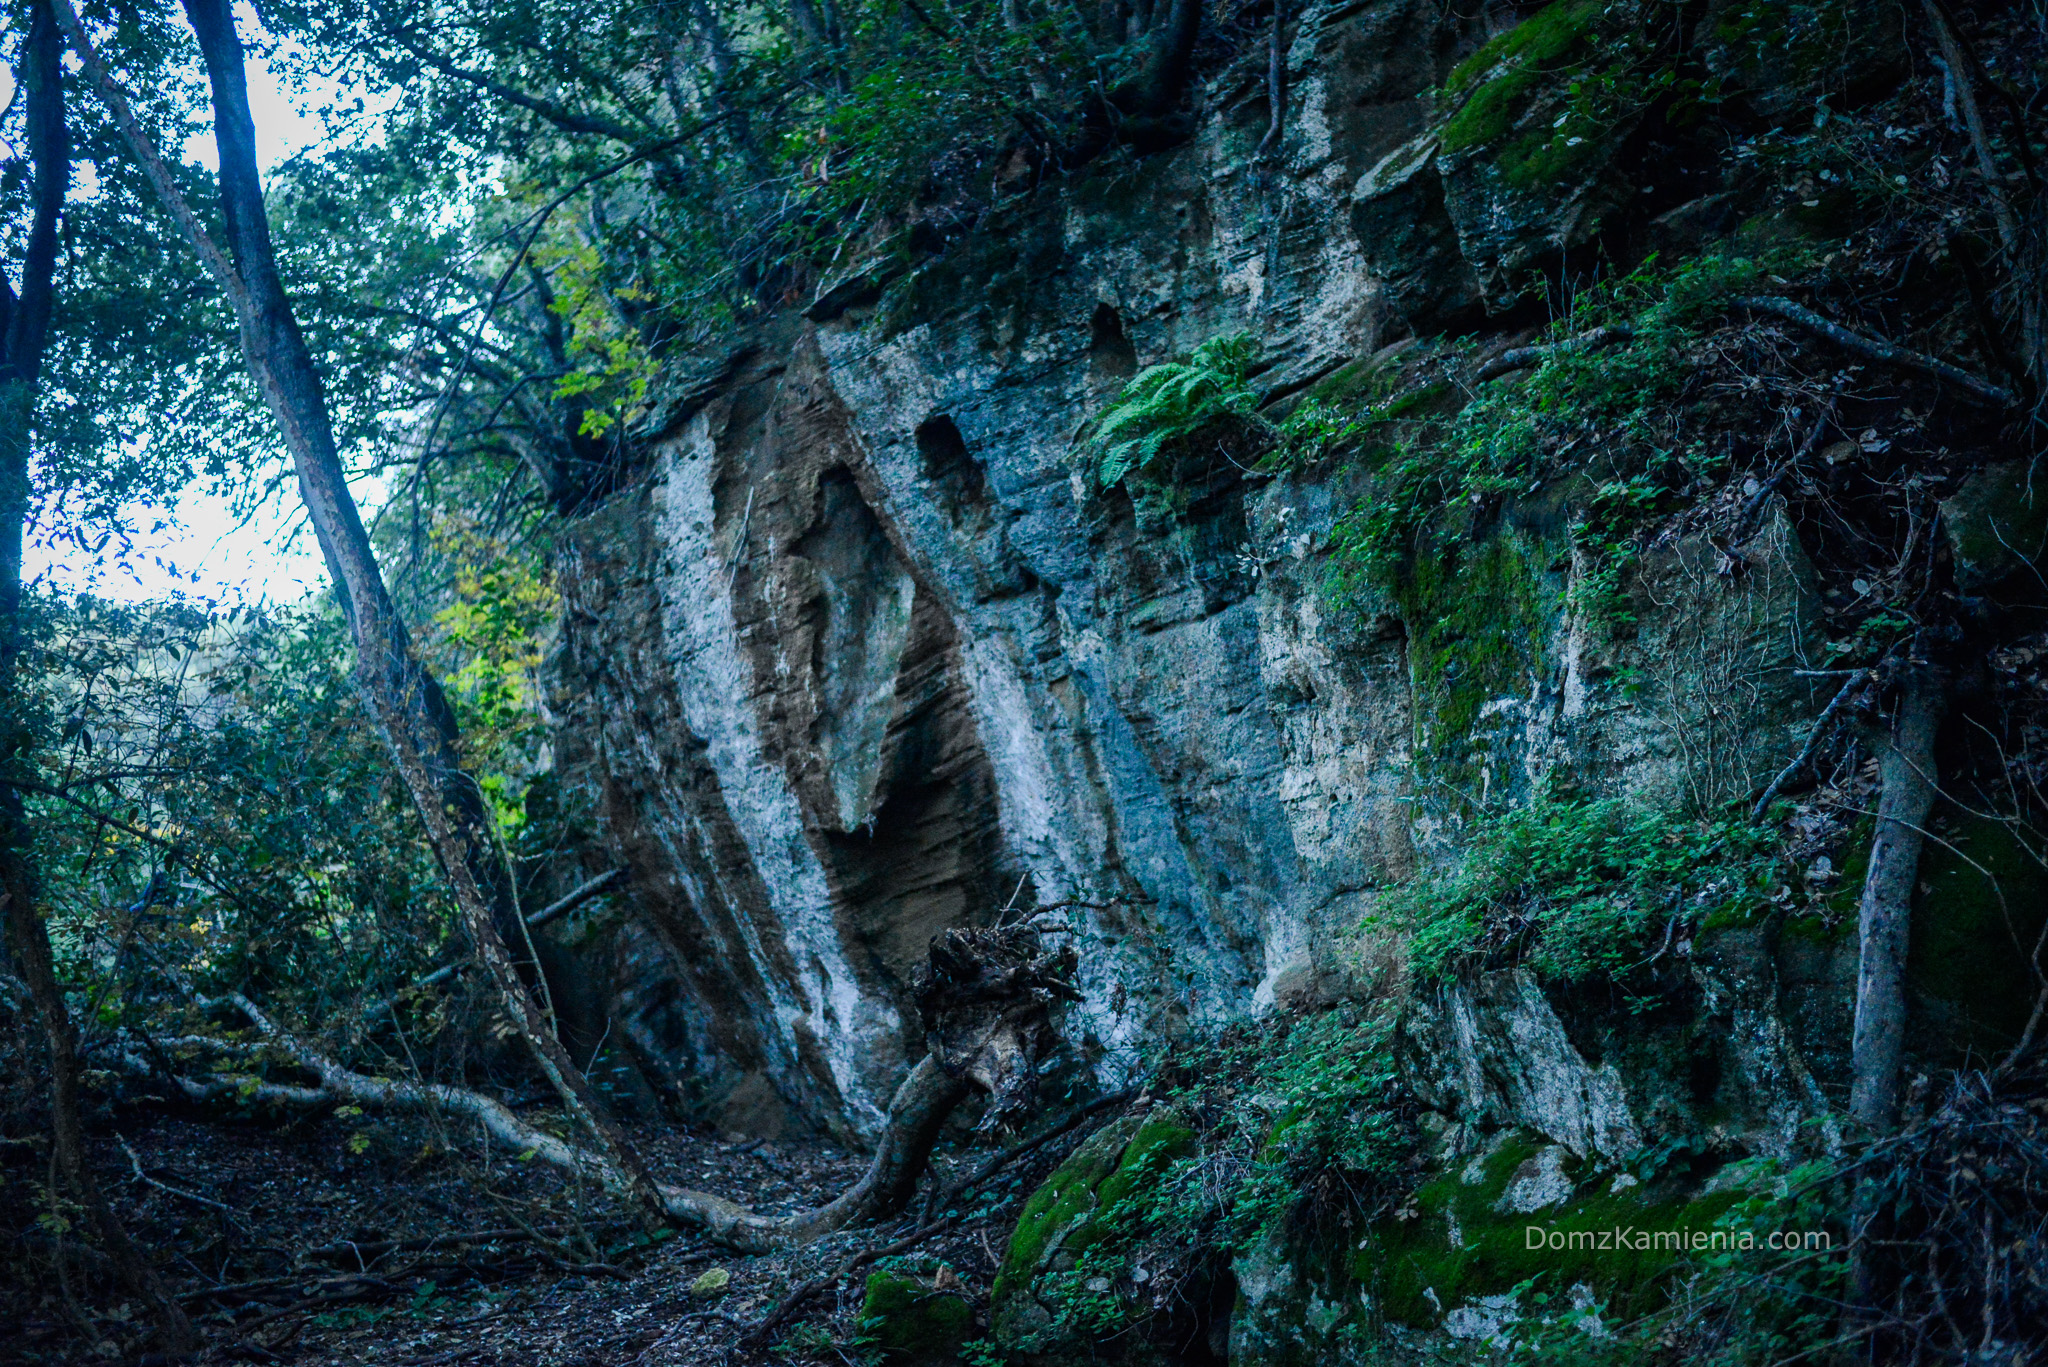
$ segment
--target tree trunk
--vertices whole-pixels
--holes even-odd
[[[509,871],[498,850],[480,787],[460,763],[457,722],[441,686],[419,661],[382,577],[340,463],[320,379],[279,279],[257,164],[243,52],[227,0],[186,0],[185,10],[200,43],[212,90],[227,252],[223,252],[179,193],[159,154],[98,58],[70,0],[54,0],[59,20],[154,188],[235,307],[246,363],[286,440],[308,515],[341,598],[357,649],[356,682],[425,825],[430,842],[448,879],[470,940],[506,1011],[543,1073],[623,1178],[624,1188],[651,1217],[664,1211],[642,1161],[602,1106],[522,980],[506,940],[524,934]]]
[[[70,177],[70,149],[62,94],[62,37],[46,0],[34,6],[21,61],[27,140],[34,172],[33,215],[24,253],[19,293],[0,280],[0,894],[9,951],[27,987],[48,1046],[51,1081],[51,1127],[57,1165],[126,1289],[147,1307],[167,1351],[183,1354],[200,1346],[187,1316],[108,1204],[92,1173],[79,1111],[77,1033],[55,973],[51,943],[39,903],[23,801],[10,780],[22,780],[30,746],[18,691],[23,534],[31,497],[29,466],[34,403],[53,302],[59,220]]]
[[[1859,913],[1859,966],[1853,1030],[1851,1116],[1873,1131],[1890,1130],[1897,1122],[1906,1010],[1904,977],[1910,927],[1911,900],[1917,879],[1924,826],[1936,796],[1935,740],[1945,705],[1942,683],[1931,669],[1920,665],[1907,672],[1901,682],[1897,708],[1880,759],[1881,797]]]

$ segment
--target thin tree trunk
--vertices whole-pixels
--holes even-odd
[[[1901,681],[1898,704],[1880,760],[1881,796],[1859,914],[1859,966],[1853,1030],[1851,1115],[1874,1132],[1888,1131],[1897,1123],[1906,1014],[1905,977],[1912,897],[1917,880],[1924,826],[1936,796],[1935,739],[1946,704],[1940,679],[1923,665],[1908,672]]]
[[[103,1249],[129,1293],[142,1302],[158,1326],[163,1347],[174,1354],[192,1351],[200,1342],[189,1320],[105,1199],[91,1169],[80,1112],[76,1030],[54,970],[54,958],[29,856],[30,840],[20,789],[7,780],[21,780],[30,748],[18,685],[23,534],[31,496],[29,465],[34,404],[53,301],[59,220],[70,177],[70,147],[63,103],[61,59],[64,42],[47,2],[35,5],[21,61],[27,140],[34,172],[33,215],[24,253],[19,293],[0,279],[0,894],[9,951],[27,987],[47,1043],[51,1078],[51,1124],[57,1167],[90,1221]]]
[[[620,1175],[622,1190],[652,1216],[663,1217],[663,1206],[641,1159],[605,1111],[519,974],[506,937],[523,933],[509,871],[497,847],[480,787],[460,763],[458,726],[444,692],[416,655],[382,577],[338,456],[320,379],[279,279],[258,170],[242,49],[227,0],[186,0],[185,10],[200,43],[212,89],[227,253],[216,244],[178,190],[160,156],[101,63],[69,0],[54,0],[59,20],[153,187],[233,304],[249,369],[283,433],[312,525],[341,598],[357,649],[356,683],[385,740],[454,893],[464,926],[509,1018],[544,1074]]]

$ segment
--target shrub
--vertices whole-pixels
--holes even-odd
[[[1667,939],[1712,917],[1744,916],[1767,902],[1778,871],[1770,831],[1733,820],[1689,820],[1611,800],[1590,802],[1539,800],[1481,823],[1470,834],[1470,852],[1457,872],[1408,884],[1389,895],[1381,913],[1411,931],[1411,964],[1425,978],[1447,977],[1462,968],[1526,963],[1548,982],[1570,983],[1593,978],[1623,980]]]

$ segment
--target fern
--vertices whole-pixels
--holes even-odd
[[[1257,355],[1257,344],[1248,334],[1211,338],[1199,346],[1188,360],[1150,366],[1127,383],[1114,404],[1097,421],[1086,448],[1095,459],[1098,485],[1107,490],[1133,471],[1148,468],[1167,447],[1227,419],[1261,424],[1255,413],[1258,396],[1248,379]]]

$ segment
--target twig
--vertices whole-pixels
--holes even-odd
[[[2015,408],[2019,403],[2013,392],[1984,378],[1926,354],[1848,329],[1793,301],[1779,296],[1741,296],[1732,301],[1738,308],[1779,318],[1815,333],[1852,352],[1882,363],[1914,371],[1953,385],[1975,399],[2004,408]]]
[[[726,592],[729,599],[736,584],[736,578],[744,558],[756,487],[749,486],[748,497],[738,535],[735,542],[733,554]]]
[[[380,1278],[357,1275],[346,1280],[356,1284],[356,1289],[339,1289],[309,1297],[272,1311],[241,1327],[241,1331],[245,1336],[281,1318],[325,1305],[364,1299],[378,1293],[398,1293],[402,1288]]]
[[[406,1251],[422,1251],[493,1242],[526,1241],[544,1241],[573,1231],[563,1226],[549,1226],[537,1229],[503,1228],[405,1239],[368,1242],[351,1241],[315,1247],[299,1253],[300,1261],[317,1261],[346,1256],[375,1258],[391,1252]],[[629,1229],[635,1222],[627,1220],[610,1220],[586,1227],[601,1230]]]
[[[948,1184],[938,1202],[941,1207],[952,1203],[1020,1158],[1071,1131],[1092,1115],[1129,1102],[1138,1094],[1136,1089],[1127,1088],[1096,1099],[1077,1109],[1065,1119],[1034,1136],[1009,1147],[988,1161],[971,1175],[957,1182]]]
[[[525,922],[526,928],[538,928],[558,919],[609,888],[627,871],[623,868],[616,868],[589,880],[562,898],[527,917]],[[416,980],[400,993],[371,1004],[361,1015],[361,1025],[365,1027],[395,1009],[400,998],[406,992],[418,991],[450,980],[462,972],[469,965],[459,962],[445,965]]]
[[[1848,705],[1853,695],[1861,689],[1871,676],[1871,670],[1855,670],[1820,715],[1800,752],[1772,781],[1752,809],[1751,822],[1761,821],[1765,813],[1782,789],[1805,769],[1830,731],[1836,718]]]
[[[888,1245],[862,1251],[847,1258],[833,1271],[810,1278],[791,1291],[781,1303],[743,1332],[740,1341],[744,1343],[758,1343],[782,1324],[806,1301],[818,1292],[841,1281],[846,1275],[871,1262],[901,1253],[954,1225],[958,1217],[948,1215],[933,1223],[922,1225],[910,1234]]]
[[[144,1169],[138,1154],[125,1137],[117,1133],[116,1138],[129,1158],[136,1180],[178,1198],[217,1210],[231,1219],[240,1222],[239,1212],[221,1201],[175,1187],[149,1176]]]

